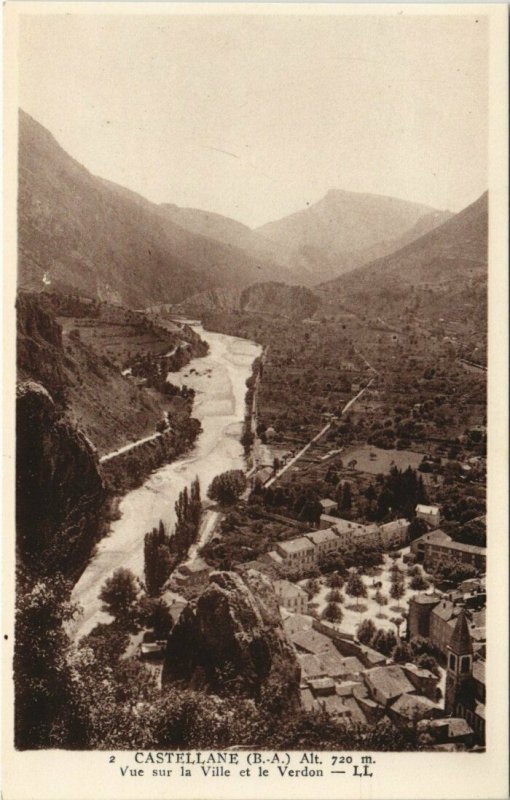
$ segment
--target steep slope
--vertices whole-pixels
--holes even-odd
[[[479,199],[449,220],[391,255],[374,261],[358,269],[327,284],[327,289],[355,290],[361,287],[375,291],[383,285],[394,283],[414,285],[423,284],[443,284],[458,280],[485,275],[487,267],[488,215],[488,194],[484,193]]]
[[[18,199],[19,283],[21,287],[39,291],[47,284],[57,291],[77,291],[88,296],[136,306],[144,306],[160,302],[177,302],[198,291],[217,286],[245,286],[263,278],[275,277],[275,265],[266,266],[263,258],[254,258],[241,249],[186,230],[173,222],[163,208],[126,189],[92,175],[61,148],[50,133],[24,112],[19,113],[19,195]]]
[[[264,266],[273,270],[272,277],[280,277],[290,282],[312,284],[315,276],[307,269],[302,269],[293,260],[287,252],[260,233],[237,221],[215,213],[192,208],[184,208],[171,204],[164,204],[160,206],[172,221],[184,228],[196,234],[203,235],[232,247],[241,249]]]
[[[478,200],[439,227],[427,233],[397,252],[368,264],[316,288],[324,303],[332,306],[341,302],[352,309],[397,313],[400,304],[412,301],[413,306],[428,317],[446,315],[450,317],[471,315],[472,320],[485,326],[488,246],[488,194],[484,193]]]
[[[302,286],[294,286],[273,282],[254,284],[242,290],[224,289],[217,289],[194,295],[175,308],[178,313],[182,313],[200,317],[204,314],[211,312],[249,312],[273,317],[298,318],[312,316],[320,305],[320,301],[316,294],[310,289]]]
[[[336,190],[331,190],[320,201],[306,209],[258,228],[257,232],[273,242],[281,259],[285,258],[301,269],[306,269],[315,273],[315,283],[354,268],[375,258],[393,251],[444,221],[449,216],[449,212],[439,212],[429,207],[389,197]]]
[[[49,392],[57,408],[66,412],[70,421],[80,427],[102,455],[126,444],[154,433],[157,425],[168,411],[175,417],[175,427],[186,426],[189,413],[186,402],[177,396],[171,398],[143,385],[141,381],[122,373],[128,355],[131,364],[141,357],[157,360],[158,354],[172,352],[182,341],[187,363],[193,356],[201,354],[201,339],[186,331],[168,332],[156,326],[142,314],[101,303],[88,304],[56,295],[20,292],[17,301],[17,357],[18,381],[35,380]]]

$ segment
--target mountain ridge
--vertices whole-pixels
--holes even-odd
[[[404,244],[453,216],[450,212],[437,210],[425,205],[386,196],[336,189],[331,189],[317,202],[307,208],[257,228],[257,232],[272,241],[280,254],[286,252],[304,269],[314,269],[321,274],[315,282],[320,283],[329,278],[349,271],[376,258],[398,249]]]
[[[160,207],[132,191],[92,174],[61,147],[53,135],[20,109],[19,148],[19,185],[18,204],[19,284],[25,289],[40,290],[45,284],[64,292],[77,291],[91,297],[138,306],[164,301],[176,302],[202,289],[229,285],[242,287],[261,279],[275,277],[275,266],[266,267],[264,262],[239,249],[188,231],[174,223]]]

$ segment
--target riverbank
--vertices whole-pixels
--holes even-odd
[[[171,530],[175,521],[174,504],[181,490],[199,477],[203,498],[213,478],[228,469],[245,469],[243,449],[240,440],[244,415],[246,384],[254,359],[261,353],[261,347],[249,341],[203,330],[202,326],[196,326],[196,330],[209,345],[209,354],[201,358],[194,359],[180,371],[168,376],[175,386],[187,386],[196,390],[192,414],[200,421],[202,429],[191,451],[186,455],[152,473],[141,486],[125,495],[119,503],[119,518],[112,523],[108,534],[98,545],[94,556],[73,589],[72,600],[82,605],[83,613],[69,631],[75,640],[85,635],[99,622],[109,621],[109,616],[102,611],[98,595],[106,579],[119,567],[129,568],[138,578],[143,578],[143,542],[145,533],[158,525],[160,518]],[[204,528],[209,530],[210,521]]]

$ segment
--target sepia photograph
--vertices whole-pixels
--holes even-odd
[[[237,779],[244,758],[262,781],[261,752],[271,752],[265,777],[287,782],[285,797],[388,796],[367,788],[380,755],[419,754],[422,775],[465,765],[465,782],[448,791],[418,781],[406,798],[471,797],[468,779],[502,746],[494,794],[486,774],[487,797],[504,797],[507,687],[507,420],[491,403],[498,356],[505,356],[507,260],[495,238],[506,231],[504,155],[498,171],[490,107],[496,99],[494,37],[505,40],[505,6],[334,6],[206,5],[7,3],[14,89],[6,96],[6,166],[11,184],[12,243],[5,250],[4,270],[12,368],[4,393],[12,408],[12,517],[3,557],[12,578],[12,608],[4,639],[4,682],[12,681],[11,713],[2,733],[19,764],[59,763],[29,760],[90,752],[131,797],[180,796],[171,780]],[[10,798],[61,797],[60,790],[23,789],[9,773]],[[214,796],[196,783],[181,796]],[[498,377],[504,410],[507,364]],[[330,795],[315,781],[338,778]],[[124,784],[138,773],[144,793]],[[359,781],[340,789],[343,774]]]

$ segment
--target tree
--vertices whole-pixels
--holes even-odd
[[[409,540],[413,541],[426,533],[428,529],[426,522],[420,518],[416,518],[411,521],[408,530]]]
[[[342,621],[343,615],[342,611],[338,605],[334,602],[330,602],[324,610],[323,614],[323,618],[329,621],[338,623]]]
[[[393,649],[391,655],[394,661],[398,663],[406,663],[412,661],[412,651],[409,645],[405,642],[399,642]]]
[[[398,616],[400,617],[395,617],[391,618],[391,622],[395,625],[397,633],[397,638],[400,642],[400,629],[402,625],[405,621],[404,617]]]
[[[307,582],[305,586],[305,590],[310,598],[314,597],[318,593],[320,589],[320,585],[319,581],[315,578],[310,578]]]
[[[396,580],[392,582],[390,590],[390,596],[398,602],[405,594],[405,586],[402,580]]]
[[[54,747],[71,748],[86,747],[88,727],[87,705],[80,693],[74,677],[71,661],[72,647],[64,626],[76,615],[78,608],[68,600],[71,588],[59,575],[28,586],[18,586],[15,626],[14,671],[15,681],[15,744],[18,749],[50,748]]]
[[[422,574],[418,574],[413,576],[410,582],[410,588],[414,590],[424,590],[429,587],[429,583]]]
[[[152,596],[158,596],[171,572],[173,565],[173,560],[171,556],[171,538],[167,533],[163,523],[160,519],[159,528],[145,534],[144,541],[144,567],[145,585],[147,593]]]
[[[390,630],[386,631],[383,629],[378,629],[372,641],[372,647],[380,652],[384,655],[389,656],[397,644],[396,635]]]
[[[333,572],[337,574],[343,572],[345,569],[345,561],[342,554],[335,552],[331,552],[325,554],[319,558],[319,568],[322,574],[327,574]]]
[[[366,619],[359,624],[357,628],[357,637],[359,641],[363,644],[370,645],[375,635],[376,631],[376,627],[371,619]]]
[[[126,623],[134,621],[136,603],[138,598],[139,590],[135,576],[131,571],[125,568],[118,568],[105,582],[99,594],[99,599],[103,601],[102,610],[108,613],[121,623]]]
[[[338,589],[333,589],[328,593],[327,598],[327,600],[331,602],[340,603],[343,601],[343,597],[341,593]]]
[[[349,595],[357,599],[359,599],[363,597],[367,597],[367,590],[365,585],[363,581],[360,576],[355,573],[351,573],[347,582],[345,591]],[[359,604],[357,604],[358,608],[359,610]]]
[[[327,579],[327,584],[330,588],[334,588],[341,589],[344,584],[344,580],[342,576],[337,572],[333,572]]]
[[[211,499],[216,501],[223,505],[233,504],[240,496],[246,487],[246,478],[245,473],[241,470],[230,470],[219,475],[214,478],[208,490],[208,495]]]
[[[379,588],[374,595],[374,599],[375,601],[379,606],[380,607],[388,604],[388,597],[381,592]]]
[[[78,645],[79,648],[90,648],[93,652],[97,660],[109,666],[116,664],[125,651],[129,643],[130,638],[128,632],[122,629],[115,623],[98,623],[88,634],[80,639]]]
[[[157,640],[162,640],[167,638],[173,626],[173,619],[168,605],[164,600],[153,598],[145,597],[138,603],[138,617],[141,624],[146,627],[154,629],[154,635]]]
[[[420,656],[419,656],[416,662],[418,667],[422,669],[426,669],[430,671],[438,677],[440,676],[440,671],[438,663],[434,656],[426,653],[424,653]]]
[[[346,481],[343,485],[342,491],[341,506],[342,511],[350,511],[352,507],[352,494],[351,487],[350,483]]]

